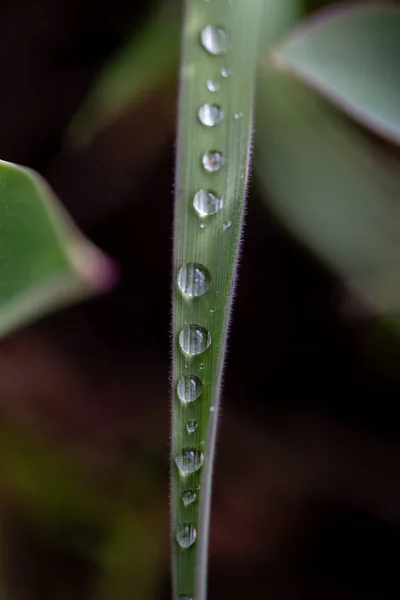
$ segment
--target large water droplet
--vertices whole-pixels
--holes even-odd
[[[213,93],[218,92],[220,89],[220,82],[216,80],[207,80],[206,85],[208,90]]]
[[[195,420],[191,420],[186,424],[186,428],[188,432],[189,433],[193,433],[197,430],[198,426],[198,424]]]
[[[201,42],[203,46],[210,54],[215,55],[219,55],[226,54],[228,50],[229,45],[228,38],[226,31],[221,27],[217,25],[207,25],[201,33]]]
[[[179,344],[183,352],[188,355],[192,356],[201,354],[209,348],[211,344],[211,335],[208,330],[201,326],[193,324],[184,327],[179,334]]]
[[[195,542],[197,537],[197,532],[193,524],[189,523],[183,523],[177,527],[176,534],[176,539],[179,545],[183,548],[188,548],[192,546]]]
[[[198,263],[188,263],[183,265],[179,271],[177,280],[180,291],[186,296],[192,298],[201,296],[206,293],[209,288],[211,281],[211,277],[209,271],[202,265]]]
[[[176,464],[178,468],[183,475],[187,475],[195,472],[199,470],[202,466],[204,462],[204,455],[198,450],[194,448],[183,448],[177,455],[175,459]]]
[[[210,216],[215,214],[221,210],[223,205],[223,201],[221,197],[214,192],[209,190],[201,189],[194,195],[193,205],[195,209],[199,216],[203,217]]]
[[[186,490],[181,494],[181,498],[184,505],[187,506],[195,502],[197,496],[195,492],[191,490]]]
[[[193,375],[184,375],[178,382],[177,389],[177,393],[180,400],[184,403],[188,403],[193,402],[198,399],[201,395],[203,390],[203,385],[200,379]]]
[[[225,161],[223,155],[219,152],[214,150],[210,150],[205,153],[202,158],[202,163],[206,171],[211,172],[218,172],[223,166]]]
[[[209,104],[211,103],[206,103],[199,108],[198,113],[198,117],[201,123],[207,127],[211,127],[216,125],[222,121],[224,114],[222,108],[217,105]]]

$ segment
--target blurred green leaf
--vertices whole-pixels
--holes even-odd
[[[0,335],[4,335],[18,326],[23,325],[48,312],[107,288],[113,282],[113,270],[111,264],[106,257],[80,234],[56,201],[51,191],[43,179],[33,171],[4,161],[0,161]]]
[[[400,8],[393,5],[366,4],[339,9],[335,6],[321,11],[297,28],[282,45],[278,46],[271,54],[272,63],[274,67],[291,73],[338,105],[354,118],[381,135],[396,143],[400,143],[400,108],[399,104],[400,90]]]
[[[70,125],[67,135],[72,144],[79,145],[88,143],[92,137],[109,124],[126,108],[141,100],[145,95],[161,86],[176,71],[178,63],[180,36],[180,15],[177,3],[173,1],[162,5],[140,32],[133,35],[115,55],[99,76],[87,99],[75,115]]]
[[[398,162],[388,155],[382,153],[342,119],[336,111],[314,93],[295,80],[276,73],[266,73],[261,80],[258,97],[257,128],[255,159],[258,178],[263,187],[268,205],[293,233],[340,275],[350,288],[376,312],[397,311],[400,303],[400,173]]]

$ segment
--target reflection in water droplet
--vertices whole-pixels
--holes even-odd
[[[195,492],[191,490],[186,490],[181,494],[181,498],[184,505],[187,506],[195,502],[197,496]]]
[[[210,150],[204,154],[202,159],[202,163],[205,169],[209,172],[218,172],[223,166],[225,161],[223,155],[219,152],[214,150]]]
[[[228,50],[229,45],[228,38],[226,31],[221,27],[217,25],[207,25],[201,33],[201,41],[202,45],[210,54],[215,55],[219,55],[226,54]]]
[[[199,216],[203,217],[210,216],[215,214],[221,210],[223,205],[223,201],[221,197],[214,192],[209,190],[201,189],[194,195],[193,205],[195,209]]]
[[[184,403],[188,403],[193,402],[198,399],[201,395],[203,390],[203,385],[200,379],[193,375],[184,375],[178,382],[177,389],[177,393],[180,400]]]
[[[198,117],[201,123],[207,127],[211,127],[216,125],[222,121],[224,114],[222,108],[217,105],[209,104],[211,103],[206,103],[199,108],[198,113]]]
[[[242,118],[244,115],[245,114],[241,111],[234,113],[234,118],[237,120]]]
[[[226,230],[230,229],[231,225],[232,225],[231,221],[228,220],[224,222],[222,226],[223,229]]]
[[[188,432],[189,433],[193,433],[197,430],[198,426],[198,424],[195,420],[191,420],[186,424],[186,428]]]
[[[232,69],[231,69],[226,66],[223,66],[221,70],[221,76],[225,78],[226,78],[230,77],[233,73]]]
[[[197,537],[197,532],[193,524],[189,523],[184,523],[178,526],[176,532],[176,539],[179,545],[183,548],[188,548],[192,546],[195,542]]]
[[[175,459],[176,464],[182,475],[187,475],[193,473],[199,470],[202,466],[204,462],[204,455],[198,450],[194,448],[183,448],[177,455]]]
[[[206,85],[208,90],[213,93],[218,92],[220,89],[220,85],[219,81],[213,80],[207,80]]]
[[[177,280],[180,291],[186,296],[193,298],[201,296],[207,292],[211,283],[211,277],[209,271],[202,265],[198,263],[188,263],[183,265],[179,271]]]
[[[192,356],[201,354],[209,348],[211,344],[211,335],[208,330],[201,326],[194,324],[183,327],[179,335],[179,344],[183,352],[188,355]]]

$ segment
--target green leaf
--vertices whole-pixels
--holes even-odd
[[[4,161],[0,161],[0,336],[51,311],[109,288],[114,278],[113,268],[110,261],[96,248],[80,234],[56,200],[45,181],[33,171]]]
[[[334,7],[321,11],[300,26],[279,46],[271,53],[271,62],[274,67],[294,75],[339,106],[352,117],[384,137],[396,143],[400,143],[400,108],[399,104],[400,90],[400,8],[389,4],[373,4],[341,9]]]
[[[262,185],[268,205],[297,237],[331,267],[373,312],[382,313],[399,310],[400,304],[400,173],[398,161],[377,148],[342,119],[341,115],[314,93],[293,79],[274,73],[265,74],[260,83],[257,107],[257,133],[255,154],[258,179]]]
[[[99,131],[113,122],[128,106],[132,106],[160,86],[174,74],[178,66],[179,48],[179,20],[176,2],[169,2],[156,12],[139,33],[135,33],[112,58],[101,73],[88,97],[72,119],[67,134],[70,143],[77,146],[87,144]]]
[[[208,540],[212,475],[223,366],[226,348],[228,322],[231,312],[240,236],[243,222],[244,197],[249,165],[249,148],[251,135],[254,75],[258,46],[258,29],[262,6],[262,1],[238,0],[234,3],[187,0],[183,30],[175,202],[174,243],[173,340],[172,490],[172,538],[174,598],[178,598],[180,594],[202,600],[206,598]],[[185,376],[196,377],[201,383],[196,388],[203,391],[196,400],[184,403],[178,395],[178,382]],[[178,468],[176,462],[184,448],[194,448],[198,454],[187,455],[191,464],[204,455],[204,467],[185,475]],[[217,212],[201,218],[194,208],[194,197],[199,190],[212,191],[215,198],[204,195]],[[200,123],[199,110],[206,102],[221,108],[223,115],[216,109],[210,114],[219,121],[213,127]],[[188,334],[199,328],[196,338],[204,352],[194,355],[187,352]],[[221,38],[215,54],[206,51],[201,42],[202,33],[207,39],[206,45],[211,49],[213,36],[207,26],[216,24],[215,36]],[[189,523],[195,528],[186,530],[188,541],[195,542],[187,548],[181,547],[177,540],[179,529]],[[195,501],[185,506],[180,495],[190,489],[196,496]],[[223,165],[214,155],[214,162],[206,155],[207,151],[215,151],[224,157]],[[219,27],[226,32],[228,43],[227,53],[222,52],[224,36]],[[197,272],[188,266],[186,274],[181,269],[192,263],[201,265]],[[186,425],[192,420],[198,425],[194,432],[189,432]],[[208,171],[204,165],[210,168],[216,164],[222,167],[214,172]],[[187,293],[182,293],[178,286],[179,272],[182,276],[181,287]],[[184,339],[185,354],[179,342],[181,334]],[[207,350],[208,338],[206,331],[211,335],[211,343]],[[206,81],[216,82],[211,87],[211,92]],[[210,117],[205,110],[204,122]],[[198,536],[194,541],[194,529]]]

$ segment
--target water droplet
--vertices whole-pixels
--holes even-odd
[[[194,420],[190,420],[186,425],[186,430],[187,428],[188,433],[194,433],[198,427],[198,423]]]
[[[216,125],[222,121],[224,114],[222,108],[217,105],[209,104],[211,103],[206,103],[199,108],[198,113],[198,117],[201,123],[207,127],[211,127]]]
[[[234,113],[234,118],[237,120],[241,119],[244,115],[245,114],[241,111]]]
[[[203,385],[200,379],[193,375],[185,375],[178,381],[177,388],[177,393],[180,400],[184,403],[188,403],[193,402],[198,399],[201,395],[203,390]]]
[[[214,306],[210,308],[210,313],[215,313],[216,311],[216,306],[215,308]]]
[[[207,25],[201,33],[201,41],[202,45],[210,54],[215,55],[219,55],[226,54],[228,50],[229,45],[228,38],[226,31],[221,27],[217,25]]]
[[[204,217],[213,215],[217,213],[221,210],[223,205],[223,201],[221,197],[214,192],[210,190],[201,189],[194,195],[193,205],[196,211],[200,217]]]
[[[175,461],[178,468],[183,475],[187,475],[195,472],[199,470],[202,466],[204,462],[204,455],[198,450],[194,448],[185,448],[176,455]]]
[[[200,223],[200,227],[201,229],[205,229],[206,228],[206,224],[204,223]]]
[[[230,229],[231,225],[232,225],[231,221],[228,220],[224,222],[222,226],[223,229],[226,230]]]
[[[225,161],[223,155],[219,152],[214,150],[210,150],[205,153],[202,158],[202,163],[206,171],[211,172],[218,172],[223,166]]]
[[[196,490],[198,491],[202,488],[201,487],[198,483],[196,486]]]
[[[215,80],[207,80],[206,85],[208,90],[213,93],[218,92],[220,89],[220,82]]]
[[[189,368],[189,364],[187,363],[185,363],[184,367],[185,365],[185,369]]]
[[[202,370],[204,369],[204,364],[202,361],[199,365],[199,369]]]
[[[215,407],[213,406],[210,407],[210,412],[215,412]]]
[[[178,600],[193,600],[192,596],[190,596],[183,594],[185,595],[179,595],[179,596]],[[204,1],[208,2],[211,0],[206,0]]]
[[[179,271],[177,280],[180,291],[186,296],[190,298],[193,298],[201,296],[206,293],[209,288],[211,281],[211,277],[209,271],[202,265],[198,263],[188,263],[183,265]]]
[[[233,73],[232,69],[231,69],[226,66],[223,66],[221,70],[221,76],[225,78],[226,78],[230,77]]]
[[[195,492],[191,490],[186,490],[181,494],[181,498],[184,505],[187,506],[195,502],[197,496]]]
[[[195,542],[197,537],[197,532],[193,524],[189,523],[183,523],[177,527],[176,534],[176,539],[179,545],[183,548],[188,548],[192,546]]]
[[[194,325],[185,326],[181,331],[179,335],[179,344],[183,352],[188,355],[192,356],[201,354],[209,348],[211,344],[211,335],[208,330],[201,326],[193,324]]]

